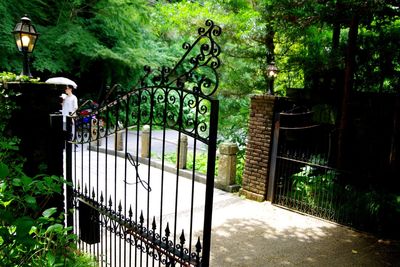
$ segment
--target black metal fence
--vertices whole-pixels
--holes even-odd
[[[274,176],[275,180],[274,203],[323,218],[334,220],[336,219],[334,206],[337,206],[337,200],[334,190],[334,186],[337,181],[337,170],[328,165],[332,157],[332,149],[333,129],[327,125],[323,125],[315,122],[314,117],[314,112],[307,108],[299,105],[294,108],[284,112],[280,112],[277,118],[277,126],[275,140],[278,143]]]
[[[348,119],[350,126],[347,133],[346,154],[339,155],[346,159],[346,168],[338,166],[338,112],[332,105],[298,102],[281,102],[280,111],[276,117],[275,128],[272,147],[276,149],[272,156],[270,178],[274,183],[273,203],[285,207],[343,224],[366,230],[385,232],[392,231],[394,227],[393,220],[400,218],[396,199],[400,194],[396,186],[396,181],[399,174],[393,163],[390,147],[398,147],[398,136],[396,137],[396,127],[393,123],[396,114],[392,108],[396,105],[396,100],[388,97],[384,101],[375,96],[370,98],[360,95],[351,105],[351,115]]]
[[[220,66],[219,57],[220,49],[213,38],[220,35],[221,29],[208,19],[206,23],[207,28],[200,28],[197,40],[192,44],[185,43],[183,47],[186,51],[182,58],[174,68],[163,67],[158,70],[145,69],[146,73],[135,88],[116,99],[87,113],[72,118],[68,128],[74,134],[66,149],[66,177],[71,184],[67,189],[67,223],[79,237],[78,247],[94,256],[101,266],[209,266],[212,210],[217,137],[218,101],[213,99],[212,95],[218,88],[218,76],[215,70]],[[178,144],[177,155],[179,159],[181,138],[185,135],[193,138],[192,178],[188,179],[181,177],[179,167],[173,173],[167,172],[167,163],[164,157],[167,145],[166,134],[169,130],[178,131]],[[196,182],[196,147],[204,143],[208,146],[207,159],[207,170],[205,184]],[[152,135],[155,130],[162,133],[161,148],[161,166],[157,168],[152,167]],[[145,158],[141,154],[142,147],[141,137],[143,125],[149,128],[149,141],[146,148],[149,152]],[[117,148],[121,141],[125,145],[121,148]]]

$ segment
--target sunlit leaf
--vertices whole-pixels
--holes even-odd
[[[45,217],[48,218],[57,212],[57,208],[53,208],[55,207],[47,209],[41,214]]]

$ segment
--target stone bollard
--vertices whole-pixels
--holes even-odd
[[[235,184],[236,172],[236,166],[238,147],[235,143],[222,143],[219,147],[219,155],[218,172],[218,176],[216,179],[216,186],[221,189],[227,191],[231,192],[239,190],[239,186]]]
[[[149,158],[149,152],[150,132],[150,126],[148,125],[144,125],[142,130],[141,137],[141,151],[140,156],[144,158]]]
[[[123,131],[119,131],[115,133],[116,135],[116,141],[115,150],[119,151],[123,151],[124,149],[123,135]]]
[[[179,159],[177,159],[177,165],[176,165],[178,169],[186,169],[187,160],[188,146],[188,138],[186,135],[182,135],[180,141],[179,151],[177,151],[177,154],[179,154]]]
[[[118,129],[123,129],[123,126],[121,122],[119,121],[118,120],[115,135],[115,150],[118,151],[123,151],[124,149],[124,144],[123,140],[124,134],[124,130],[120,130]]]

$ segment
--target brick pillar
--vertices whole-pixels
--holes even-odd
[[[273,124],[274,110],[276,97],[269,95],[255,95],[251,97],[248,139],[246,147],[245,165],[242,180],[242,187],[240,194],[250,199],[258,201],[262,201],[266,200],[268,182],[270,150],[270,145],[273,132]]]

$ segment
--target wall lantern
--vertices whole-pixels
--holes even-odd
[[[36,42],[39,34],[36,31],[35,27],[31,24],[31,20],[26,15],[20,19],[22,20],[18,23],[17,23],[12,33],[14,34],[15,41],[18,49],[23,55],[24,59],[23,60],[23,69],[20,75],[24,75],[32,78],[29,67],[29,61],[28,54],[32,53],[35,47]]]
[[[268,93],[269,95],[273,95],[274,93],[274,81],[277,76],[279,71],[274,62],[271,62],[268,66],[266,70],[267,72],[267,76],[269,79],[269,84]]]

